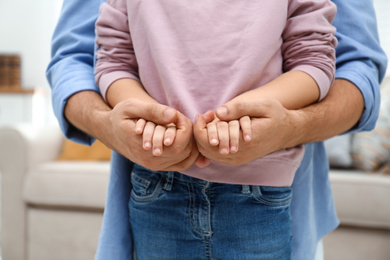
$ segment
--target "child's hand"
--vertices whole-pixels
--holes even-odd
[[[152,149],[153,156],[158,156],[162,155],[163,151],[163,146],[169,146],[173,144],[176,134],[176,128],[174,124],[166,125],[168,126],[157,125],[150,121],[146,121],[143,119],[139,119],[136,124],[135,128],[136,134],[143,134],[143,148],[146,150]]]
[[[219,150],[222,155],[226,155],[230,153],[234,153],[238,152],[239,146],[240,134],[242,131],[243,138],[246,142],[250,141],[252,137],[251,128],[251,121],[248,116],[244,116],[238,120],[233,120],[228,122],[222,121],[216,118],[211,122],[207,124],[207,129],[209,141],[211,145],[215,146],[219,145]]]

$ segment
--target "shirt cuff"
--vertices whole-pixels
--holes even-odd
[[[336,79],[344,79],[349,81],[359,88],[363,96],[364,100],[364,109],[360,119],[358,123],[351,129],[346,133],[351,133],[361,131],[369,131],[374,129],[379,114],[380,98],[380,87],[378,79],[378,73],[376,69],[364,63],[360,62],[350,62],[347,67],[346,65],[337,69],[336,74]],[[363,71],[366,73],[361,73]]]

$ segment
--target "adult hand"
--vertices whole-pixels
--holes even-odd
[[[137,99],[126,99],[115,106],[112,110],[107,113],[107,119],[104,128],[98,138],[104,142],[108,146],[132,161],[143,166],[153,170],[176,171],[181,171],[190,167],[198,157],[198,151],[192,135],[192,122],[183,115],[174,109],[158,104],[141,101]],[[173,123],[177,126],[177,131],[175,139],[172,145],[164,148],[163,154],[157,157],[153,155],[151,150],[144,150],[142,144],[142,135],[136,134],[135,129],[136,121],[140,118],[163,125]]]
[[[281,149],[289,147],[293,143],[290,137],[292,132],[300,130],[294,128],[294,121],[297,115],[294,110],[287,110],[277,100],[265,99],[246,100],[234,99],[216,109],[216,114],[219,119],[223,121],[227,121],[236,120],[246,115],[251,116],[252,138],[251,142],[246,142],[241,138],[239,144],[239,148],[238,152],[225,155],[220,154],[218,147],[213,146],[209,144],[207,133],[206,124],[214,119],[210,113],[198,116],[194,124],[194,134],[197,144],[200,153],[211,160],[214,161],[231,165],[242,165]]]

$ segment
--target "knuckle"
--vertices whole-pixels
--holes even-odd
[[[234,109],[238,114],[241,114],[247,110],[246,108],[246,104],[241,101],[240,101],[236,103]]]
[[[156,115],[157,111],[157,106],[156,108],[155,104],[151,104],[145,107],[147,108],[145,110],[148,115]]]
[[[205,126],[207,126],[207,128],[211,128],[216,124],[214,123],[209,123]]]
[[[239,124],[238,120],[234,120],[229,122],[229,126],[234,127],[238,127],[239,125]]]
[[[224,128],[228,127],[228,123],[224,121],[221,121],[217,122],[217,127],[220,128]]]
[[[240,121],[246,122],[250,122],[250,117],[248,116],[242,116],[244,117],[240,118]]]

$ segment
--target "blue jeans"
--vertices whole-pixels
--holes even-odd
[[[290,206],[292,191],[290,187],[270,187],[211,183],[184,175],[177,172],[154,172],[139,166],[135,165],[131,177],[133,187],[129,203],[130,219],[134,245],[138,260],[165,259],[275,259],[280,260],[291,258],[291,225]]]

